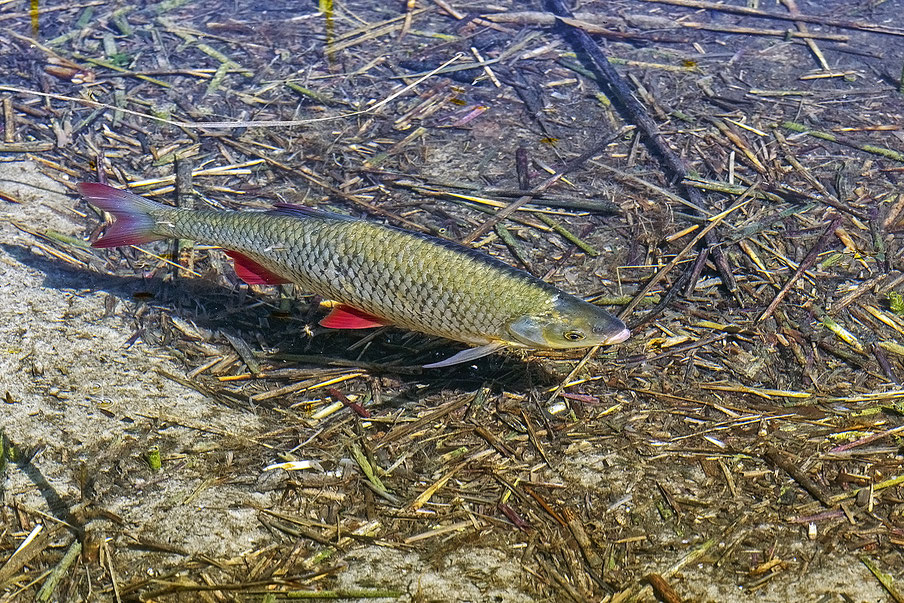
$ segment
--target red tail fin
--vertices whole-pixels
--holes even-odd
[[[101,248],[140,244],[161,239],[166,237],[153,232],[157,222],[149,212],[166,208],[166,206],[139,196],[127,191],[118,189],[99,183],[82,183],[77,186],[82,195],[89,204],[114,215],[115,222],[107,228],[103,236],[92,243],[92,246]]]

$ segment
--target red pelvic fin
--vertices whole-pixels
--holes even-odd
[[[334,307],[328,315],[319,322],[320,325],[327,328],[344,329],[363,329],[384,326],[389,323],[383,319],[347,305],[342,304]]]
[[[231,250],[225,250],[225,253],[234,260],[234,266],[237,276],[243,281],[249,284],[260,285],[268,285],[289,283],[290,281],[272,272],[255,261],[239,252]]]

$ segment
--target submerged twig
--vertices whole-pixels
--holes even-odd
[[[671,178],[681,181],[689,177],[689,171],[685,163],[664,141],[658,127],[642,104],[637,99],[611,64],[604,53],[588,34],[581,29],[569,26],[580,47],[590,58],[598,71],[624,108],[631,119],[645,135],[648,142],[667,168]],[[715,235],[708,232],[704,241],[711,249],[711,255],[725,287],[737,301],[741,301],[736,281],[733,273]],[[553,11],[559,17],[573,18],[571,12],[566,8],[563,0],[547,0]],[[685,186],[685,193],[691,202],[700,207],[705,207],[705,201],[697,189]]]
[[[819,255],[827,244],[829,240],[834,234],[837,227],[841,224],[842,216],[834,216],[832,220],[820,238],[808,253],[792,275],[766,308],[757,319],[757,322],[761,322],[769,318],[800,277],[814,265]]]
[[[701,0],[641,0],[645,2],[653,2],[706,10],[712,10],[779,20],[804,22],[848,29],[853,29],[897,36],[904,36],[904,29],[888,27],[861,21],[853,21],[824,16],[811,15],[798,13],[792,14],[775,11],[769,11],[751,7]]]
[[[524,205],[533,201],[535,196],[547,190],[565,176],[581,166],[587,161],[604,150],[613,141],[624,135],[631,128],[624,128],[599,142],[577,157],[571,160],[560,170],[533,188],[530,193],[519,198],[498,212],[480,226],[463,238],[462,243],[468,245],[485,234],[499,222],[512,214]]]
[[[831,507],[833,503],[831,496],[797,465],[792,462],[784,453],[771,446],[766,449],[764,455],[769,462],[785,471],[802,487],[815,498],[826,506]]]

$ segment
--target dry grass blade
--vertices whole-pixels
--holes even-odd
[[[705,239],[707,235],[727,217],[747,204],[748,200],[746,198],[753,189],[751,186],[739,199],[733,206],[709,219],[707,225],[698,232],[694,237],[670,262],[654,275],[634,297],[630,303],[621,310],[620,317],[626,317],[655,286],[694,248],[701,239]]]
[[[800,14],[802,13],[790,14],[774,11],[768,11],[751,7],[731,5],[718,2],[711,2],[703,0],[641,0],[645,2],[669,4],[699,9],[706,9],[773,19],[795,21],[818,24],[851,29],[858,29],[878,33],[897,36],[904,36],[904,30],[861,21],[851,21],[829,17]]]

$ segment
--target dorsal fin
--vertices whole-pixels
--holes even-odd
[[[279,215],[295,217],[300,219],[311,218],[347,220],[356,220],[351,216],[331,212],[299,204],[285,203],[274,203],[274,209],[269,212],[274,215]]]

